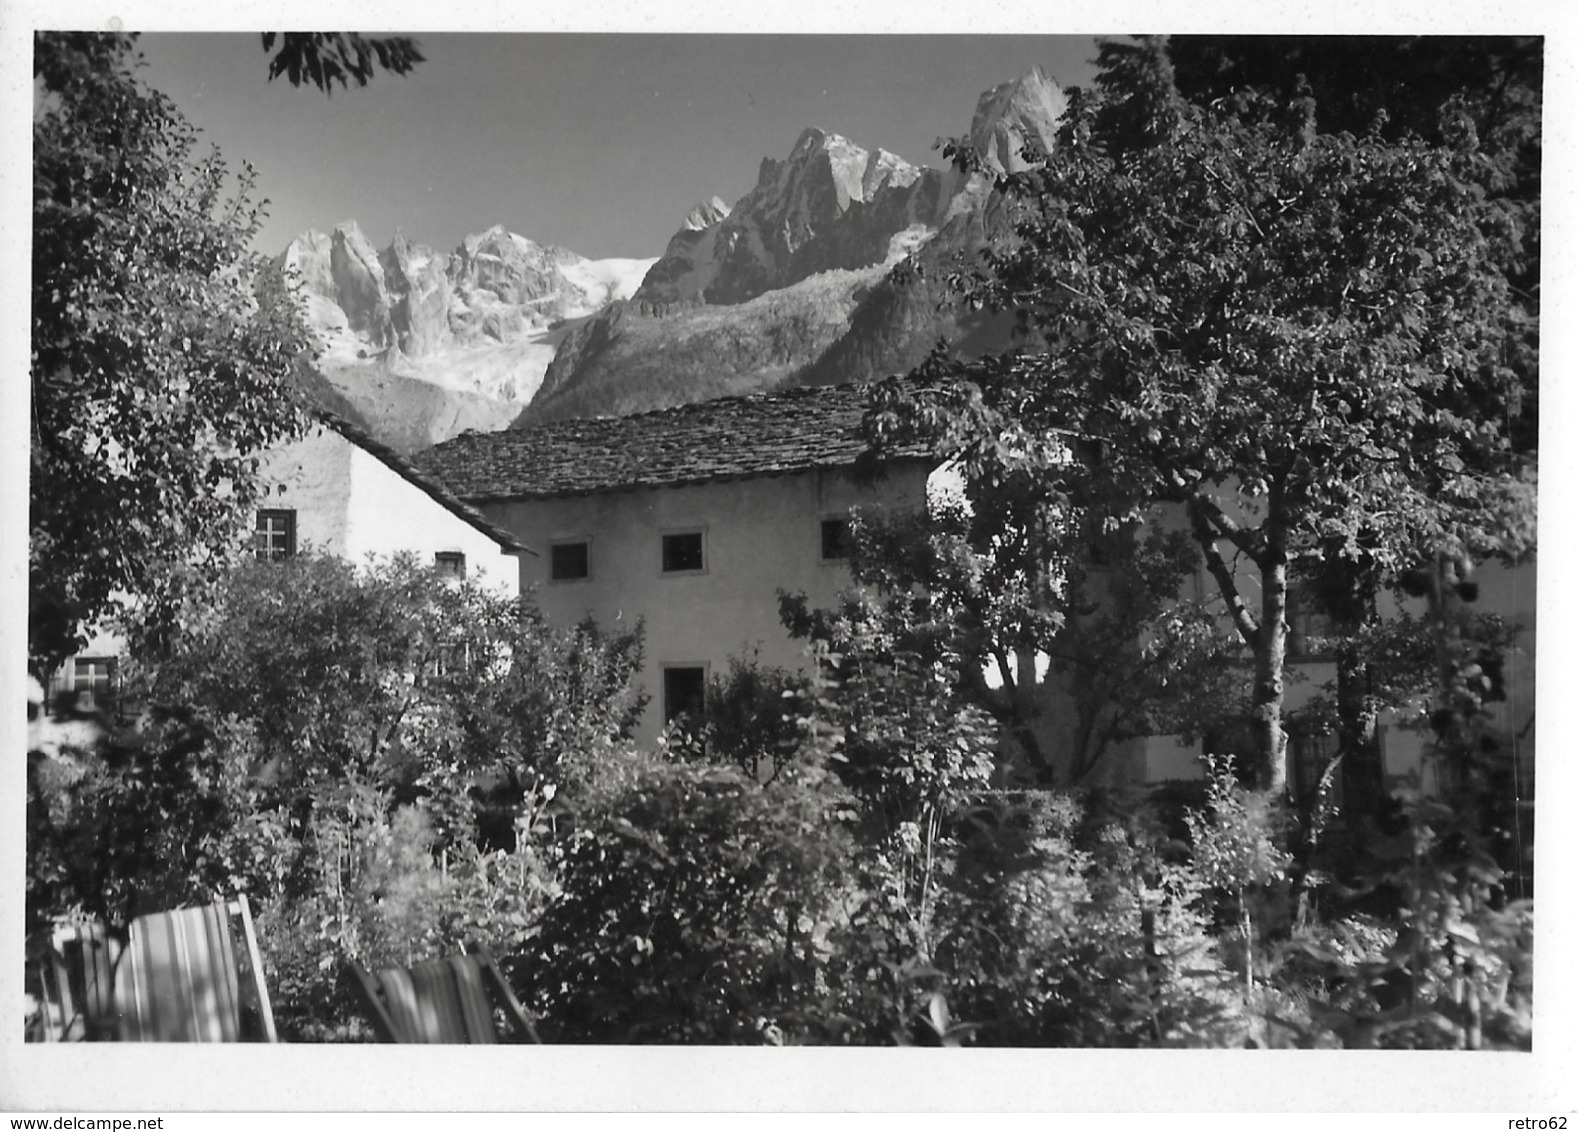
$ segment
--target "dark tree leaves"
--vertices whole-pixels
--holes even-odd
[[[32,242],[30,664],[45,672],[81,646],[91,625],[133,603],[149,615],[170,605],[170,588],[183,568],[209,569],[240,543],[243,524],[254,503],[257,453],[295,434],[303,422],[287,375],[312,342],[293,295],[248,245],[262,218],[250,166],[232,172],[216,152],[199,153],[194,131],[167,98],[136,80],[130,39],[90,34],[42,34],[35,38],[34,201]]]
[[[352,81],[359,87],[366,85],[380,69],[399,76],[410,74],[417,64],[425,61],[417,41],[409,37],[369,37],[354,33],[296,32],[266,32],[261,35],[264,50],[274,52],[269,63],[269,80],[284,75],[293,87],[310,82],[331,97],[336,85],[346,90]]]
[[[1074,97],[1053,158],[1002,183],[1016,234],[990,249],[969,296],[989,308],[1017,313],[1026,349],[974,363],[935,362],[928,373],[940,391],[919,397],[972,480],[987,490],[1028,475],[1054,492],[1081,493],[1119,521],[1157,504],[1172,505],[1193,531],[1225,610],[1256,657],[1255,715],[1264,746],[1259,785],[1280,790],[1283,779],[1281,712],[1288,573],[1324,554],[1360,557],[1381,571],[1407,566],[1439,551],[1516,550],[1532,514],[1532,459],[1518,442],[1534,340],[1530,311],[1510,280],[1538,216],[1496,192],[1504,171],[1460,108],[1444,107],[1441,145],[1417,137],[1317,132],[1318,106],[1303,86],[1282,100],[1252,91],[1202,107],[1180,96],[1160,42],[1105,46],[1097,92]],[[1074,437],[1062,456],[1047,438]]]

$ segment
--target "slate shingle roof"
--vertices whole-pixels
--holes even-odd
[[[415,455],[418,465],[462,498],[475,502],[558,497],[774,475],[854,465],[866,449],[859,429],[868,399],[866,386],[844,385],[718,399],[623,417],[572,420],[497,432],[469,432]],[[895,450],[890,459],[925,459],[928,454],[922,446]]]
[[[493,523],[474,507],[459,498],[437,479],[417,467],[409,460],[375,439],[346,419],[326,409],[314,408],[311,412],[316,419],[371,455],[442,506],[492,539],[507,553],[537,554],[505,529]]]

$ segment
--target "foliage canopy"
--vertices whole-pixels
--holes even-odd
[[[121,36],[42,33],[35,38],[34,75],[39,88],[34,121],[31,378],[30,662],[42,673],[84,644],[84,629],[130,600],[142,602],[144,618],[169,599],[170,563],[212,567],[236,547],[257,493],[255,464],[260,450],[297,433],[304,422],[287,377],[313,341],[292,296],[248,244],[261,222],[250,166],[233,175],[217,152],[199,153],[194,130],[167,98],[137,80],[132,42]]]
[[[1533,375],[1534,324],[1508,280],[1524,249],[1528,212],[1487,189],[1501,174],[1461,109],[1443,108],[1442,144],[1378,134],[1318,134],[1310,97],[1280,101],[1250,90],[1203,107],[1182,97],[1161,43],[1104,44],[1097,91],[1075,93],[1054,155],[999,184],[1015,217],[1014,237],[987,250],[984,267],[959,281],[976,304],[1014,313],[1027,348],[966,363],[941,354],[923,368],[930,390],[890,382],[872,419],[878,436],[915,425],[942,435],[973,481],[996,484],[1027,476],[1046,496],[1097,505],[1110,521],[1135,520],[1156,504],[1176,505],[1192,530],[1226,613],[1257,660],[1253,712],[1262,740],[1257,785],[1280,792],[1285,774],[1281,717],[1288,569],[1323,556],[1360,557],[1382,569],[1402,569],[1441,551],[1518,550],[1532,533],[1532,464],[1514,437]]]

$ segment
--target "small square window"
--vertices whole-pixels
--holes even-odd
[[[462,642],[455,644],[440,644],[434,652],[434,674],[440,677],[464,676],[472,670],[470,643]]]
[[[563,581],[585,579],[590,577],[590,550],[588,540],[552,544],[550,548],[550,580]]]
[[[705,707],[706,666],[668,666],[663,669],[663,706],[665,723],[671,723],[682,717],[689,717],[699,723]]]
[[[458,552],[436,552],[435,557],[435,568],[439,574],[446,577],[464,578],[466,570],[466,563],[465,554]]]
[[[278,561],[296,554],[296,511],[287,509],[260,509],[257,514],[254,536],[254,554],[259,560]]]
[[[821,520],[821,558],[825,561],[833,561],[847,559],[851,551],[851,536],[849,520],[840,518]]]
[[[664,573],[699,571],[704,570],[703,536],[701,532],[681,533],[662,536],[662,569]]]

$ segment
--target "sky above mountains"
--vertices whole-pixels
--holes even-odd
[[[831,35],[438,34],[418,36],[427,61],[405,78],[381,74],[367,87],[324,94],[267,78],[267,58],[255,33],[147,33],[140,38],[146,82],[165,93],[234,166],[246,159],[258,169],[258,193],[271,202],[257,249],[274,255],[301,231],[355,218],[375,245],[384,247],[399,229],[410,240],[446,251],[492,224],[593,257],[658,256],[691,207],[714,194],[731,204],[754,184],[763,157],[784,158],[808,125],[840,133],[867,149],[885,148],[917,164],[941,164],[936,139],[966,133],[979,94],[1038,65],[1063,86],[1089,84],[1096,47],[1089,36]]]

